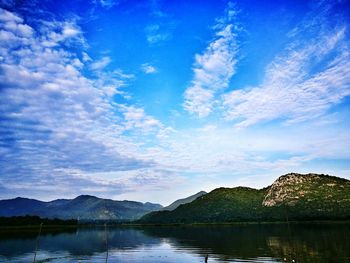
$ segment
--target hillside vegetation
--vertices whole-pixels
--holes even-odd
[[[197,193],[186,198],[179,199],[170,204],[170,205],[163,208],[162,209],[162,210],[166,210],[170,211],[174,210],[181,205],[189,203],[193,201],[199,197],[204,196],[202,195],[208,194],[204,191],[201,191]]]
[[[104,220],[127,221],[137,219],[149,212],[161,209],[163,207],[158,204],[135,202],[136,201],[116,201],[109,199],[104,199],[93,196],[86,195],[82,195],[72,199],[60,199],[48,202],[39,201],[39,200],[23,198],[19,197],[14,199],[4,200],[0,200],[0,216],[5,216],[5,217],[30,215],[48,218],[70,219],[87,220]]]
[[[349,219],[350,219],[350,181],[348,180],[331,176],[318,174],[298,174],[292,173],[280,177],[270,186],[259,190],[245,187],[225,188],[218,188],[207,194],[198,198],[192,202],[187,204],[181,205],[176,209],[172,211],[164,211],[152,212],[142,217],[139,222],[144,223],[209,223],[255,221],[276,221],[295,220]]]

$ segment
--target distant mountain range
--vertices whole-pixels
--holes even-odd
[[[193,201],[199,197],[204,196],[202,195],[208,194],[204,191],[201,191],[197,193],[186,198],[180,199],[177,200],[170,204],[170,205],[163,208],[161,210],[167,211],[171,211],[174,210],[181,205],[189,203]]]
[[[209,223],[232,222],[255,221],[275,221],[298,220],[341,219],[350,219],[350,181],[342,178],[320,174],[301,174],[291,173],[286,175],[279,177],[272,185],[262,189],[255,189],[246,187],[224,188],[218,188],[207,194],[201,196],[189,203],[181,205],[171,211],[160,211],[152,212],[142,217],[138,222],[143,223]]]
[[[262,189],[255,189],[246,187],[224,188],[218,188],[208,193],[202,191],[186,198],[180,199],[164,208],[158,204],[129,201],[116,201],[109,199],[102,199],[94,196],[82,195],[72,199],[59,199],[48,202],[19,197],[14,199],[0,200],[0,217],[32,215],[49,218],[91,220],[133,221],[146,224],[191,223],[218,223],[252,221],[316,220],[321,219],[350,219],[350,180],[321,174],[301,174],[291,173],[280,177],[270,186]]]
[[[108,220],[125,221],[134,220],[152,211],[160,210],[162,206],[158,204],[137,202],[133,201],[116,201],[108,199],[102,199],[94,196],[82,195],[72,199],[59,199],[49,202],[45,202],[37,200],[18,197],[18,198],[6,200],[0,200],[0,216],[13,216],[34,215],[47,218],[71,219],[88,220]]]

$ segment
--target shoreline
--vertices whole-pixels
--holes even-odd
[[[290,222],[282,221],[251,221],[243,222],[245,221],[239,222],[221,222],[209,223],[211,222],[205,223],[151,223],[139,223],[121,224],[121,226],[142,226],[140,227],[147,226],[223,226],[246,225],[273,225],[296,224],[350,224],[350,219],[346,219],[348,220],[314,220],[292,221],[288,221]],[[110,226],[114,226],[114,225],[108,225]],[[116,225],[115,226],[119,226],[120,225]]]
[[[227,222],[205,223],[169,223],[165,224],[147,223],[115,223],[107,224],[109,228],[116,228],[123,227],[130,228],[135,227],[139,228],[146,227],[216,227],[239,226],[264,225],[301,225],[314,224],[319,225],[342,224],[350,224],[350,220],[309,220],[307,221],[291,221],[287,222],[283,221],[277,221],[271,222],[267,221],[261,222]],[[75,225],[43,225],[43,230],[57,230],[64,229],[99,228],[103,228],[105,224],[79,224]],[[0,232],[15,230],[37,230],[41,225],[23,225],[13,226],[15,225],[8,226],[0,226]]]

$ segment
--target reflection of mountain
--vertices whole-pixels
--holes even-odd
[[[135,228],[109,228],[108,235],[108,244],[111,257],[118,255],[121,263],[123,255],[129,256],[135,253],[146,253],[153,250],[153,255],[158,258],[158,253],[170,256],[165,262],[179,262],[179,254],[181,258],[189,254],[202,260],[207,253],[212,259],[232,261],[241,260],[256,262],[258,258],[272,259],[270,262],[282,262],[285,257],[290,263],[292,258],[299,262],[349,262],[350,254],[350,224],[313,225],[309,224],[292,224],[289,231],[288,225],[246,225],[211,227],[157,227]],[[105,235],[103,228],[82,228],[59,233],[43,233],[40,242],[40,248],[45,255],[64,255],[73,258],[82,258],[91,259],[96,256],[103,256],[106,250],[104,241]],[[23,232],[19,235],[0,233],[0,261],[4,255],[8,260],[15,258],[23,258],[27,255],[32,255],[35,245],[36,232],[28,233]],[[174,253],[178,253],[178,258],[170,258]]]
[[[312,247],[308,246],[303,242],[296,240],[288,240],[282,239],[278,237],[270,237],[267,241],[270,248],[273,254],[277,257],[281,257],[285,258],[289,261],[298,259],[298,262],[319,262],[321,258],[319,252]]]
[[[102,199],[94,196],[82,195],[72,199],[60,199],[49,202],[45,202],[37,200],[24,198],[18,198],[6,200],[0,200],[0,216],[13,216],[36,215],[42,217],[68,219],[76,219],[78,218],[88,220],[104,219],[123,220],[129,220],[136,219],[149,212],[161,209],[163,207],[158,204],[135,202],[136,201],[116,201],[108,199]]]
[[[350,224],[330,225],[316,225],[308,224],[306,225],[292,225],[290,236],[283,237],[276,235],[269,238],[267,242],[271,251],[275,257],[281,257],[292,258],[299,262],[350,262]]]
[[[105,242],[105,233],[103,228],[83,228],[67,232],[66,230],[63,232],[44,232],[40,239],[40,249],[50,252],[63,251],[71,255],[91,256],[96,253],[100,253],[106,251]],[[159,244],[160,240],[158,238],[146,236],[143,232],[136,229],[113,228],[108,230],[108,237],[109,249],[133,249],[142,246],[149,246]],[[2,238],[0,238],[0,255],[8,257],[22,255],[32,253],[35,247],[36,236],[36,232],[30,232],[18,234],[11,232],[6,234],[6,236],[1,233]]]
[[[145,233],[151,236],[156,236],[160,238],[166,238],[172,244],[179,249],[183,249],[190,248],[200,254],[204,257],[208,253],[212,256],[214,255],[222,259],[245,258],[255,258],[261,256],[261,250],[268,250],[265,240],[265,236],[261,233],[263,229],[255,225],[250,225],[246,227],[195,227],[176,227],[146,228]]]
[[[248,259],[264,257],[275,258],[279,263],[286,257],[290,263],[292,258],[299,262],[349,262],[350,254],[350,224],[320,225],[299,224],[297,225],[290,225],[290,232],[287,225],[257,225],[210,227],[177,227],[147,228],[145,231],[146,234],[160,238],[167,238],[173,245],[179,249],[185,249],[190,248],[203,256],[207,253],[221,260]]]

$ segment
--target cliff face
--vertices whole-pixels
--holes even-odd
[[[295,206],[302,203],[305,205],[315,203],[321,203],[328,204],[332,203],[340,205],[350,205],[350,181],[345,179],[321,174],[301,174],[291,173],[280,177],[270,186],[262,204],[267,207],[271,207],[283,205],[286,206]]]

